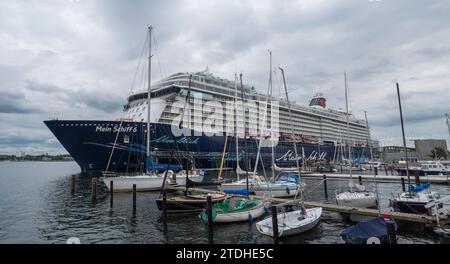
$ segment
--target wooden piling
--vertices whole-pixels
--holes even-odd
[[[208,195],[207,198],[207,208],[208,226],[208,240],[209,244],[213,244],[213,225],[212,208],[212,199],[210,195]]]
[[[405,192],[406,190],[405,185],[405,181],[404,177],[401,177],[401,179],[402,191]]]
[[[114,186],[113,181],[110,181],[110,208],[113,208],[113,202]]]
[[[76,175],[72,175],[71,178],[71,195],[74,195],[76,188]]]
[[[274,244],[279,244],[278,224],[277,213],[277,207],[273,205],[272,204],[271,210],[272,218],[272,222],[273,240]]]
[[[136,184],[133,184],[133,213],[135,216],[136,212]]]
[[[324,189],[325,199],[328,200],[328,196],[327,183],[327,179],[325,173],[323,176],[323,181]]]
[[[397,244],[397,241],[395,227],[395,222],[391,221],[386,221],[387,234],[388,244]]]
[[[96,187],[97,183],[97,179],[98,178],[94,177],[91,179],[92,193],[91,200],[94,204],[96,202],[97,186]]]
[[[167,194],[165,189],[163,190],[162,191],[162,195],[163,199],[162,204],[162,208],[164,221],[166,220],[167,216],[167,211],[166,207],[167,201]]]

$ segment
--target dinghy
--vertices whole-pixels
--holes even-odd
[[[234,222],[251,221],[262,216],[266,211],[265,205],[264,201],[259,199],[249,198],[232,197],[224,200],[223,202],[215,204],[212,209],[212,216],[213,222],[218,223],[227,223]],[[206,211],[200,214],[201,220],[207,222],[208,218]]]
[[[203,194],[189,195],[191,194],[170,197],[166,199],[166,212],[171,213],[196,212],[201,212],[207,205],[207,196],[211,196],[212,205],[213,204],[219,203],[225,200],[228,196],[224,194],[212,193],[210,194]],[[162,197],[155,200],[159,210],[162,211],[163,201]]]
[[[323,208],[319,207],[314,208],[306,209],[306,213],[303,213],[302,210],[298,210],[290,212],[282,213],[277,215],[278,225],[278,236],[283,237],[295,235],[308,231],[315,227],[319,223]],[[256,223],[257,230],[262,234],[269,236],[273,236],[272,218],[270,217]]]

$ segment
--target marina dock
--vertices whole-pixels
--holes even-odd
[[[377,217],[381,215],[386,218],[390,218],[396,220],[423,224],[434,227],[438,225],[436,217],[434,216],[397,212],[385,210],[378,211],[377,209],[360,208],[354,207],[342,206],[332,203],[319,202],[315,202],[305,201],[304,203],[305,207],[309,208],[316,207],[322,207],[325,211],[350,214],[362,216]],[[272,198],[269,200],[278,206],[282,206],[291,204],[295,203],[292,199],[278,198]],[[220,191],[207,189],[197,188],[190,188],[190,190],[194,192],[205,193],[221,193]],[[440,225],[445,225],[450,223],[450,218],[440,218],[439,221]],[[171,186],[166,189],[181,190],[185,190],[185,187]],[[249,197],[263,199],[264,197],[260,196],[252,195]]]

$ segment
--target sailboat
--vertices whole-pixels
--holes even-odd
[[[110,182],[114,181],[114,192],[124,192],[133,190],[133,185],[136,185],[136,191],[146,191],[159,190],[164,183],[176,183],[177,173],[172,170],[181,169],[180,165],[162,164],[154,164],[151,155],[151,126],[150,122],[151,104],[151,45],[152,39],[151,35],[153,27],[149,26],[148,28],[149,40],[148,84],[147,103],[148,107],[147,116],[147,131],[146,154],[146,173],[139,175],[123,175],[117,174],[113,176],[109,176],[109,173],[105,172],[106,177],[102,177],[101,179],[109,190],[110,188]],[[196,175],[193,175],[189,178],[192,180],[201,181],[204,177],[197,171]],[[184,174],[180,174],[178,178],[184,179]],[[158,173],[163,169],[164,173]],[[120,129],[116,132],[119,133]]]
[[[285,213],[277,214],[278,226],[278,237],[289,236],[299,234],[310,230],[315,227],[319,223],[321,216],[322,212],[322,208],[318,207],[307,209],[304,206],[302,202],[303,200],[303,189],[300,189],[300,209]],[[270,236],[274,236],[273,223],[271,218],[267,218],[255,224],[258,230],[261,234]],[[286,98],[288,106],[290,119],[292,118],[288,94],[286,84],[285,78],[284,71],[280,66],[279,68],[282,73]],[[297,151],[296,145],[294,140],[294,147],[297,169],[298,172],[300,172],[300,168],[298,160]],[[292,135],[294,132],[294,128],[291,121],[291,129]]]
[[[397,197],[390,199],[390,205],[397,211],[408,213],[419,214],[429,214],[430,209],[429,211],[426,207],[427,204],[439,199],[440,197],[439,193],[429,190],[429,188],[432,185],[428,183],[420,185],[420,181],[418,173],[415,176],[415,182],[416,186],[412,185],[411,184],[409,169],[408,151],[406,145],[406,140],[405,136],[403,118],[399,87],[398,83],[396,83],[399,106],[400,118],[402,131],[403,145],[405,153],[406,169],[407,178],[408,182],[408,191],[400,193]],[[442,207],[442,203],[438,206]]]
[[[266,195],[268,192],[271,197],[289,197],[296,196],[301,188],[305,188],[306,184],[298,180],[299,176],[289,177],[276,177],[271,181],[267,180],[264,176],[260,176],[256,174],[259,160],[261,158],[260,153],[263,136],[261,131],[260,141],[259,143],[255,166],[251,177],[248,176],[248,171],[246,179],[242,179],[231,183],[221,184],[221,190],[240,190],[244,189],[261,196]],[[263,120],[264,125],[266,121],[268,104],[271,97],[271,92],[272,58],[270,52],[270,71],[269,84],[265,112]],[[244,90],[242,84],[242,77],[241,79],[241,92],[244,103]],[[274,161],[273,146],[272,148],[272,163],[274,164],[273,159]]]
[[[365,186],[358,184],[353,183],[352,170],[352,146],[351,142],[347,142],[349,147],[349,164],[350,180],[349,184],[350,190],[336,194],[336,201],[338,205],[358,207],[368,208],[377,206],[378,202],[377,196],[374,192],[370,192],[365,189]],[[347,82],[346,73],[344,73],[345,91],[346,108],[347,128],[347,140],[350,140],[349,133],[349,118],[348,101]]]

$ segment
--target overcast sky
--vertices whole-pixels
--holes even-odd
[[[122,114],[121,109],[129,94],[133,78],[142,49],[148,24],[154,25],[155,44],[154,48],[153,81],[177,72],[209,70],[219,76],[232,79],[235,72],[244,72],[244,81],[263,93],[267,87],[269,60],[267,50],[272,49],[274,66],[284,66],[292,99],[306,105],[315,92],[323,92],[327,99],[327,105],[335,109],[345,106],[343,72],[347,71],[351,110],[356,116],[362,118],[367,109],[373,137],[387,144],[400,143],[401,133],[395,85],[399,81],[403,102],[407,138],[449,138],[444,116],[450,109],[450,1],[416,0],[370,0],[234,1],[230,0],[152,1],[73,0],[47,1],[0,1],[0,154],[15,154],[19,151],[30,153],[65,153],[64,149],[42,122],[48,118],[71,119],[115,119]],[[281,87],[279,74],[274,77],[275,92]]]

